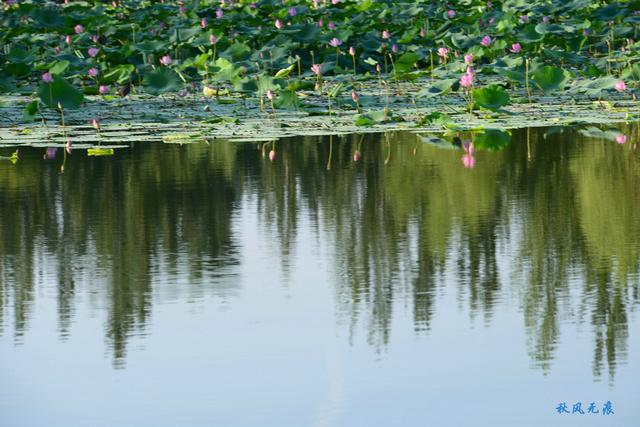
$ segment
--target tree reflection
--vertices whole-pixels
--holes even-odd
[[[158,290],[186,275],[191,286],[167,292],[167,298],[211,292],[223,296],[235,294],[238,280],[214,280],[239,263],[231,223],[243,194],[256,202],[261,229],[276,242],[279,266],[286,280],[295,260],[304,215],[310,224],[315,239],[331,248],[339,321],[348,324],[353,337],[359,326],[367,329],[367,340],[379,351],[389,343],[395,314],[405,302],[411,311],[416,333],[429,333],[439,294],[455,292],[460,308],[489,325],[498,306],[516,304],[522,312],[532,363],[546,371],[551,367],[567,318],[590,324],[594,338],[593,374],[600,378],[606,369],[613,380],[616,364],[626,360],[629,312],[639,300],[640,217],[634,210],[640,203],[640,165],[632,145],[585,139],[572,131],[544,136],[544,130],[523,130],[513,134],[513,143],[494,153],[472,146],[467,135],[460,135],[454,151],[425,143],[414,134],[307,137],[263,145],[219,143],[189,147],[146,146],[119,153],[115,159],[89,159],[71,155],[62,177],[53,163],[42,159],[42,152],[28,152],[17,167],[0,168],[2,223],[0,227],[0,323],[10,311],[17,339],[28,327],[38,282],[57,280],[58,327],[62,338],[68,334],[79,284],[90,278],[96,288],[106,289],[107,337],[117,365],[124,362],[128,338],[143,331]],[[629,141],[638,141],[637,129],[626,129]],[[460,157],[471,154],[474,161],[463,162]],[[265,155],[274,149],[277,154],[271,160]],[[216,282],[215,288],[201,285]]]

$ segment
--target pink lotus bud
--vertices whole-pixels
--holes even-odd
[[[456,16],[456,12],[453,10],[448,10],[447,13],[448,18],[450,18],[450,19],[455,17]]]
[[[399,49],[398,48],[397,44],[393,44],[391,48],[391,49],[393,53],[397,53]]]
[[[277,29],[281,29],[283,27],[283,23],[278,18],[275,22],[275,26]]]
[[[482,38],[482,39],[480,43],[482,46],[487,47],[492,43],[492,40],[490,36],[486,35]]]
[[[464,55],[464,60],[465,64],[470,65],[473,63],[473,55],[471,54],[468,54]]]
[[[423,38],[424,38],[426,34],[425,29],[421,27],[420,29],[419,36]]]
[[[473,84],[473,76],[468,74],[463,74],[461,78],[460,79],[460,85],[465,88],[467,89],[471,87]]]
[[[94,67],[93,67],[88,70],[88,75],[91,77],[96,77],[99,73],[98,69],[97,69]]]
[[[93,35],[92,38],[91,38],[94,43],[98,43],[98,37],[97,35]]]
[[[464,154],[461,159],[464,166],[469,169],[474,168],[475,164],[475,159],[473,155],[469,154]]]
[[[45,72],[42,76],[42,80],[47,83],[49,83],[53,81],[53,80],[52,76],[50,72]]]
[[[351,56],[355,56],[356,52],[354,47],[352,46],[350,46],[348,50],[348,52]]]
[[[68,35],[65,37],[65,41],[67,45],[70,45],[71,43],[71,37],[72,36]]]
[[[80,33],[84,32],[84,28],[81,24],[77,24],[74,28],[74,30],[76,34],[80,34]]]
[[[273,150],[270,150],[269,155],[269,160],[273,162],[276,156],[276,154],[275,150],[271,149]]]
[[[266,97],[271,101],[272,101],[274,96],[272,90],[270,89],[266,91]]]
[[[627,87],[626,86],[625,82],[621,80],[620,80],[615,83],[615,88],[618,92],[622,92],[625,91]]]
[[[391,36],[389,32],[390,31],[384,30],[382,33],[382,38],[385,39],[389,39]]]
[[[92,121],[92,124],[93,128],[99,131],[100,130],[100,126],[98,120],[94,118]]]
[[[224,15],[224,13],[222,9],[218,8],[216,11],[216,17],[217,19],[221,19]]]
[[[509,50],[513,53],[518,53],[521,51],[521,47],[520,43],[514,43]]]
[[[214,34],[211,34],[209,37],[209,39],[210,43],[215,45],[216,44],[218,40]]]
[[[62,51],[61,50],[60,46],[55,46],[54,50],[56,54],[58,54]]]
[[[162,57],[161,56],[160,63],[166,66],[170,65],[172,62],[172,60],[170,56],[168,55],[166,55]]]
[[[448,56],[449,50],[448,48],[442,47],[437,50],[438,57],[439,56],[443,58],[445,58]]]
[[[297,15],[297,11],[295,7],[290,7],[288,10],[288,15],[292,17]]]
[[[312,64],[311,69],[312,72],[318,76],[322,75],[321,74],[321,65],[317,64]]]
[[[359,101],[359,96],[355,90],[352,90],[351,95],[351,99],[352,97],[353,102],[357,104]]]
[[[528,23],[529,21],[529,16],[527,15],[521,15],[519,19],[520,21],[520,23]]]
[[[327,26],[329,30],[334,30],[336,28],[336,24],[332,21],[330,21]]]
[[[69,140],[68,139],[65,145],[65,149],[69,155],[72,151],[72,142]]]
[[[100,85],[99,88],[99,92],[101,95],[105,95],[105,94],[109,93],[109,87],[105,85]]]
[[[206,29],[208,23],[206,18],[203,17],[201,20],[200,24],[202,29]]]
[[[89,48],[88,51],[89,56],[92,57],[92,58],[97,56],[99,52],[99,49],[92,47],[93,48]]]
[[[361,158],[361,154],[359,150],[355,150],[355,151],[353,155],[353,160],[354,162],[358,162]]]
[[[544,24],[545,23],[549,23],[550,21],[550,17],[548,16],[543,16],[542,20]]]
[[[377,73],[381,73],[381,67],[379,63],[377,63],[376,66],[376,71]]]
[[[622,145],[623,144],[626,142],[627,138],[627,136],[623,134],[618,134],[615,139],[617,143]]]

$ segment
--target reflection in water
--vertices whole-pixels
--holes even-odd
[[[638,301],[640,216],[634,210],[640,203],[640,162],[631,142],[639,139],[628,130],[626,143],[584,139],[575,132],[545,135],[541,130],[514,132],[513,142],[500,151],[487,152],[460,137],[455,151],[424,143],[414,134],[305,138],[262,145],[219,142],[192,146],[143,145],[119,152],[112,158],[87,158],[74,152],[60,175],[54,150],[26,149],[16,166],[5,162],[0,169],[2,222],[0,226],[0,331],[6,335],[9,316],[17,344],[29,326],[35,299],[53,297],[36,293],[40,282],[58,282],[56,299],[60,339],[68,335],[78,288],[92,289],[95,309],[109,312],[105,332],[116,366],[123,366],[129,336],[145,333],[153,303],[196,299],[209,295],[231,300],[238,295],[238,266],[245,261],[238,256],[238,247],[252,244],[252,237],[236,232],[234,225],[250,203],[255,203],[261,230],[275,241],[273,260],[285,277],[296,260],[298,245],[324,246],[333,271],[338,320],[354,333],[356,324],[365,324],[370,344],[378,351],[389,345],[397,300],[411,308],[416,334],[428,334],[437,312],[437,295],[455,294],[459,305],[489,325],[502,306],[515,305],[521,308],[530,355],[534,364],[547,372],[561,343],[560,327],[568,322],[588,325],[593,334],[593,375],[598,378],[605,368],[613,380],[616,364],[626,360],[629,314]],[[300,241],[298,237],[303,227],[310,227],[315,241]]]

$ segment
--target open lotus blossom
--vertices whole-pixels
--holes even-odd
[[[275,150],[271,149],[268,156],[270,161],[274,161],[275,157],[276,157],[276,153]]]
[[[473,55],[471,54],[468,54],[464,55],[464,60],[465,64],[470,65],[473,63]]]
[[[437,50],[438,57],[439,56],[443,58],[445,58],[447,57],[449,53],[449,49],[444,47],[442,47]]]
[[[99,49],[98,49],[94,47],[88,49],[88,55],[93,58],[97,56],[99,52]]]
[[[482,46],[487,47],[490,45],[491,45],[492,41],[491,37],[487,35],[485,35],[482,39],[480,43]]]
[[[513,43],[510,49],[509,48],[510,52],[514,53],[518,53],[521,51],[521,47],[520,43]]]
[[[210,43],[215,45],[216,44],[218,40],[214,34],[211,34],[209,37],[209,39]]]
[[[277,29],[281,29],[283,26],[283,24],[281,20],[277,19],[275,22],[275,26]]]
[[[101,95],[105,95],[105,94],[109,93],[109,87],[105,85],[100,85],[99,88],[99,92]]]
[[[202,18],[200,24],[202,29],[205,29],[206,28],[208,23],[206,18]]]
[[[473,75],[471,74],[466,73],[461,76],[460,81],[460,85],[466,89],[470,88],[473,84]]]
[[[329,30],[334,30],[336,28],[336,24],[332,21],[330,21],[327,26]]]
[[[623,134],[618,134],[615,139],[618,144],[623,144],[626,142],[627,138],[627,136]]]
[[[321,65],[319,64],[312,64],[311,68],[310,66],[312,72],[318,76],[322,75],[321,74]]]
[[[382,38],[385,39],[389,39],[391,36],[388,30],[384,30],[382,33]]]
[[[625,82],[621,80],[620,80],[615,83],[615,88],[618,92],[622,92],[625,91],[627,87],[626,86]]]
[[[342,41],[334,37],[330,40],[329,45],[336,48],[342,44]]]
[[[297,11],[295,7],[290,7],[288,10],[288,15],[292,17],[297,15]]]
[[[447,13],[448,18],[454,18],[456,16],[456,12],[453,10],[448,10]]]
[[[42,79],[43,81],[48,83],[53,81],[53,80],[52,76],[50,72],[44,72],[46,73],[42,74]]]
[[[166,66],[170,65],[172,62],[172,58],[168,55],[166,55],[160,58],[160,63]]]
[[[84,32],[84,28],[81,24],[77,24],[74,28],[74,30],[76,34],[80,34],[80,33]]]
[[[88,70],[88,75],[91,77],[96,77],[99,73],[98,69],[94,67],[93,67]]]
[[[356,55],[356,52],[354,47],[352,46],[350,46],[348,50],[349,55],[354,56]]]

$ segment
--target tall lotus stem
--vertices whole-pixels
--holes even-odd
[[[525,87],[527,92],[529,103],[531,103],[532,102],[531,97],[531,93],[529,85],[529,59],[525,57]]]

